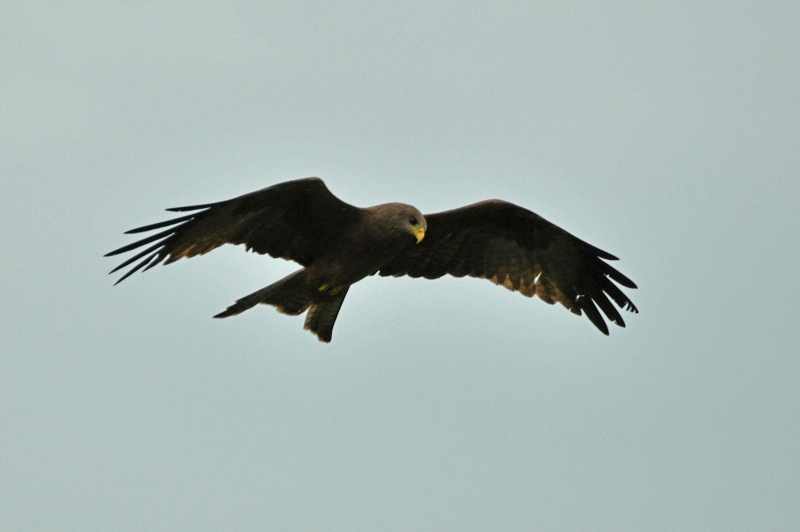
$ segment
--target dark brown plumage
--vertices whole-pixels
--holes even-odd
[[[126,233],[137,233],[161,229],[155,234],[107,253],[107,257],[145,247],[110,272],[132,266],[116,283],[141,270],[206,253],[225,243],[244,244],[248,250],[292,260],[305,267],[285,278],[245,297],[214,317],[230,317],[261,303],[273,305],[281,312],[296,315],[307,311],[305,326],[325,342],[331,341],[334,324],[349,287],[368,275],[425,277],[432,279],[447,275],[486,278],[513,291],[551,303],[558,302],[577,315],[585,314],[602,333],[609,334],[604,317],[624,328],[624,320],[612,303],[629,311],[638,312],[634,304],[614,283],[630,288],[637,288],[633,282],[606,262],[617,258],[577,238],[525,208],[500,200],[485,201],[453,210],[423,216],[415,207],[394,202],[363,209],[348,204],[333,196],[319,177],[285,182],[223,202],[167,209],[191,214],[134,229]]]

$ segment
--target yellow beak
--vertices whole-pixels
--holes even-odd
[[[414,234],[418,245],[424,238],[425,236],[425,228],[421,226],[420,226],[415,229]]]

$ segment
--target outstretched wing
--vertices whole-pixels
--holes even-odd
[[[331,246],[342,231],[359,220],[361,210],[336,198],[319,178],[306,178],[282,183],[225,201],[210,204],[171,208],[166,210],[192,213],[183,216],[133,229],[125,233],[137,233],[168,228],[105,254],[110,256],[145,248],[126,260],[111,271],[113,273],[141,259],[119,279],[118,283],[142,268],[150,269],[163,261],[168,264],[182,258],[204,254],[226,243],[245,245],[249,250],[295,261],[305,266]]]
[[[575,314],[585,314],[600,331],[608,335],[608,328],[599,311],[598,306],[608,319],[622,327],[626,325],[609,298],[622,308],[638,313],[636,306],[613,282],[628,288],[636,288],[635,283],[607,263],[616,257],[577,238],[529,210],[501,200],[489,200],[452,210],[425,216],[428,224],[426,236],[422,242],[380,269],[380,275],[422,277],[433,279],[448,274],[458,277],[467,275],[486,279],[529,297],[536,296],[550,304],[558,302]]]

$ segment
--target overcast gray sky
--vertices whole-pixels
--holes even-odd
[[[796,325],[800,87],[796,3],[735,1],[611,2],[221,2],[214,6],[192,2],[6,2],[0,10],[0,166],[3,238],[0,379],[0,529],[11,531],[583,531],[787,531],[800,529],[800,401]],[[230,321],[209,319],[233,300],[286,274],[295,266],[227,247],[205,257],[149,271],[113,289],[102,253],[125,242],[122,230],[163,218],[163,207],[226,199],[291,177],[321,175],[337,196],[358,205],[405,200],[427,213],[494,196],[520,203],[622,259],[618,267],[640,284],[632,295],[642,312],[606,339],[586,319],[473,279],[368,279],[351,289],[329,346],[302,330],[302,321],[262,306]]]

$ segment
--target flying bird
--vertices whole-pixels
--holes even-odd
[[[618,258],[580,239],[525,208],[495,198],[448,211],[424,215],[415,207],[400,203],[387,203],[365,208],[353,206],[335,197],[320,178],[311,177],[284,182],[225,201],[166,209],[189,214],[126,231],[126,235],[161,230],[106,254],[112,256],[143,248],[113,269],[111,274],[131,265],[115,285],[137,271],[206,253],[226,243],[246,245],[246,250],[294,261],[303,267],[282,279],[241,298],[214,317],[223,318],[236,315],[259,304],[272,305],[285,314],[295,315],[306,314],[304,327],[324,342],[331,342],[334,324],[350,287],[370,275],[436,278],[448,275],[483,278],[529,297],[535,296],[549,304],[557,302],[576,315],[584,314],[606,336],[610,332],[602,315],[622,328],[626,324],[612,302],[622,309],[638,313],[638,309],[617,285],[635,289],[637,285],[607,262]]]

